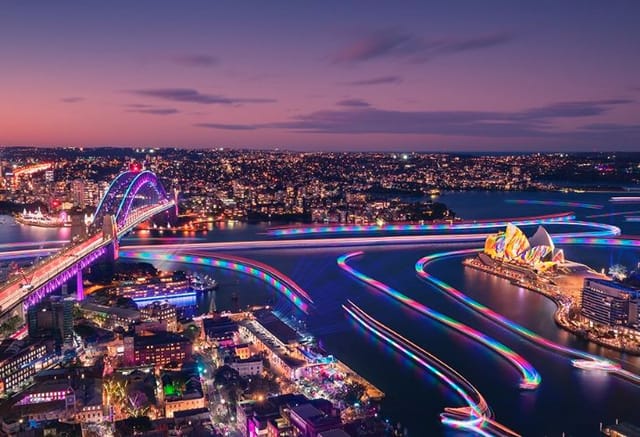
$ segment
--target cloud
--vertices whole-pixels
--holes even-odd
[[[519,138],[543,138],[561,137],[568,134],[551,125],[554,120],[569,117],[573,118],[588,117],[602,114],[616,106],[632,103],[632,100],[620,99],[588,101],[562,102],[516,112],[484,111],[405,111],[378,109],[370,106],[356,105],[344,105],[342,109],[317,111],[307,114],[295,116],[287,121],[252,125],[224,125],[203,123],[198,126],[218,129],[253,130],[261,128],[275,128],[307,133],[354,134],[427,134],[500,138],[514,137]],[[578,135],[613,130],[631,135],[636,133],[638,127],[615,125],[589,125],[585,128],[575,130],[571,135]]]
[[[61,102],[66,103],[77,103],[86,100],[84,97],[72,96],[68,97],[64,97],[60,99]]]
[[[366,79],[347,82],[340,83],[343,85],[356,86],[378,85],[385,84],[397,84],[403,81],[400,76],[391,75],[389,76],[383,76]]]
[[[126,112],[132,112],[145,114],[158,115],[170,115],[179,113],[180,111],[174,108],[143,108],[139,109],[130,109]]]
[[[154,107],[152,105],[144,104],[133,103],[131,104],[127,104],[123,105],[126,107],[133,108],[150,108]]]
[[[425,62],[441,56],[487,48],[510,42],[514,38],[511,33],[503,32],[467,37],[431,39],[426,39],[401,30],[397,28],[388,28],[375,31],[355,41],[338,51],[332,58],[333,63],[356,63],[384,57],[393,57],[402,59],[412,62]]]
[[[218,95],[201,93],[195,89],[183,88],[158,88],[154,89],[144,89],[130,90],[126,92],[140,96],[156,98],[170,101],[203,104],[220,104],[225,105],[249,103],[272,103],[277,101],[275,99],[261,98],[237,98]]]
[[[370,104],[363,100],[359,99],[346,99],[337,102],[337,105],[341,106],[354,107],[368,107],[371,105]]]
[[[172,60],[176,64],[189,67],[209,67],[213,66],[218,65],[219,62],[217,58],[213,56],[205,54],[187,54],[185,55],[178,55],[173,57]]]
[[[230,124],[208,123],[198,123],[193,125],[197,127],[202,127],[215,129],[230,130],[254,130],[259,128],[259,125],[255,125],[245,124],[247,125],[239,124]]]
[[[594,116],[603,114],[613,106],[628,104],[635,101],[628,99],[610,99],[606,100],[581,101],[567,102],[561,102],[527,110],[520,113],[520,117],[527,119],[536,119],[578,117]]]

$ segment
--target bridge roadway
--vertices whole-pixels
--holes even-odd
[[[112,237],[105,238],[104,233],[101,231],[95,234],[71,247],[64,248],[59,252],[49,257],[39,264],[24,272],[24,277],[21,276],[12,281],[7,282],[0,290],[0,315],[4,316],[7,312],[13,310],[17,305],[25,300],[32,294],[62,273],[72,268],[84,258],[113,243]],[[135,226],[161,212],[174,207],[173,201],[168,201],[159,205],[140,208],[130,212],[125,223],[117,232],[117,238],[119,239],[132,230]],[[29,283],[25,284],[27,278]]]

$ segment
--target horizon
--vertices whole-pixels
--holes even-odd
[[[634,151],[640,148],[640,86],[637,47],[640,35],[635,19],[640,13],[640,3],[629,0],[545,2],[523,5],[497,0],[480,4],[470,0],[431,4],[415,1],[398,6],[389,0],[365,5],[334,0],[305,6],[293,1],[222,3],[194,0],[187,5],[142,0],[132,5],[123,1],[89,5],[72,1],[57,5],[42,1],[5,4],[0,19],[0,55],[3,60],[3,80],[0,84],[0,146],[43,146],[65,144],[86,148],[114,144],[118,147],[159,147],[201,148],[203,144],[221,144],[231,148],[269,149],[274,147],[305,151],[337,151],[504,152]]]
[[[6,149],[35,149],[58,150],[74,150],[129,149],[134,150],[141,149],[138,153],[152,150],[156,151],[169,150],[179,151],[184,150],[198,152],[260,152],[326,154],[418,154],[467,155],[485,155],[489,156],[506,155],[531,155],[535,154],[550,155],[559,154],[563,155],[618,154],[631,155],[640,154],[640,150],[568,150],[477,150],[463,149],[450,151],[442,150],[409,150],[405,149],[353,150],[337,150],[299,149],[279,147],[265,148],[217,146],[160,146],[138,145],[134,146],[124,145],[70,146],[66,145],[0,145],[0,153]]]

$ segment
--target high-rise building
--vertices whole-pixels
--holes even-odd
[[[581,313],[583,317],[592,322],[611,327],[632,327],[638,325],[638,305],[640,302],[640,291],[628,287],[622,284],[612,281],[595,278],[585,278],[582,291],[581,308]]]
[[[46,300],[29,308],[27,320],[28,326],[29,336],[33,338],[53,337],[57,342],[69,344],[73,341],[73,307],[74,301],[70,298],[62,298],[58,296],[52,296]]]
[[[84,209],[86,205],[85,188],[85,184],[83,180],[79,179],[76,179],[71,182],[71,199],[74,205]]]

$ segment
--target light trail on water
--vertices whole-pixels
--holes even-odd
[[[618,203],[640,203],[640,197],[638,196],[613,196],[615,197],[611,197],[609,201],[611,202]]]
[[[491,220],[483,220],[448,223],[426,224],[393,224],[371,225],[343,225],[291,227],[270,229],[267,234],[275,236],[293,236],[309,234],[356,233],[369,232],[425,231],[442,230],[472,230],[496,228],[506,226],[507,223],[511,223],[517,226],[523,226],[541,224],[564,223],[575,219],[574,215],[570,213],[561,213],[539,216],[535,216],[515,218],[495,221]]]
[[[449,284],[430,274],[426,270],[426,266],[435,261],[449,257],[453,257],[474,254],[480,252],[482,249],[465,249],[459,250],[435,253],[419,259],[415,265],[415,270],[419,277],[420,277],[437,288],[470,308],[475,312],[505,327],[511,331],[544,348],[553,350],[573,358],[578,358],[600,364],[600,365],[609,367],[613,365],[611,361],[585,352],[569,348],[548,340],[494,311],[463,293]]]
[[[578,202],[543,200],[515,199],[506,199],[505,202],[510,204],[527,205],[536,205],[553,206],[557,206],[574,208],[597,209],[601,209],[605,206],[598,204],[594,204]]]
[[[347,264],[348,259],[363,255],[362,250],[345,254],[337,258],[338,266],[347,273],[406,306],[455,330],[477,341],[501,356],[516,368],[521,374],[520,387],[524,389],[536,389],[540,383],[541,378],[538,372],[527,360],[505,345],[490,337],[474,329],[421,303],[410,298],[399,291],[355,269]]]
[[[366,330],[406,356],[434,375],[443,383],[451,388],[466,403],[467,407],[446,407],[445,412],[441,414],[441,423],[454,428],[467,430],[483,436],[501,435],[510,436],[520,435],[492,419],[493,413],[481,393],[461,374],[431,353],[372,317],[352,302],[348,301],[343,308],[352,319]]]
[[[120,256],[124,258],[140,259],[150,261],[164,261],[211,266],[241,272],[257,278],[277,289],[298,308],[305,313],[309,313],[309,303],[313,303],[309,295],[292,279],[273,268],[260,262],[235,256],[206,253],[179,253],[153,252],[131,249],[126,250],[120,249]]]
[[[635,214],[640,213],[640,210],[636,210],[632,211],[623,211],[608,213],[598,214],[585,216],[585,218],[591,219],[618,216],[624,215]]]

